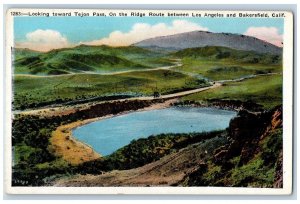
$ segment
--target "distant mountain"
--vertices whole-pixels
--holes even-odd
[[[253,37],[249,36],[227,33],[215,33],[204,31],[193,31],[189,32],[172,35],[166,36],[157,37],[144,40],[134,44],[136,46],[145,48],[158,47],[168,49],[174,49],[179,50],[189,48],[201,47],[210,46],[217,46],[226,47],[239,50],[252,51],[260,53],[282,54],[282,48],[276,46],[267,42],[258,39]]]
[[[72,73],[85,72],[117,71],[148,68],[162,66],[172,64],[165,59],[163,59],[163,53],[148,50],[143,48],[131,46],[125,47],[94,46],[81,45],[76,47],[53,50],[45,53],[38,52],[27,49],[22,49],[14,48],[14,54],[15,58],[14,62],[15,68],[15,73],[34,74],[46,74],[52,75]]]

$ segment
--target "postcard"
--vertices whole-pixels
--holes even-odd
[[[288,11],[259,11],[153,10],[47,9],[12,9],[6,13],[6,124],[5,147],[5,182],[6,192],[12,194],[146,194],[277,195],[285,195],[292,193],[293,109],[293,14]]]

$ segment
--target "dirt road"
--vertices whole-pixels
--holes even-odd
[[[174,65],[169,66],[165,66],[154,68],[141,69],[133,70],[118,71],[104,72],[96,72],[82,71],[79,73],[72,73],[57,75],[42,75],[24,74],[16,74],[13,76],[21,76],[37,78],[43,78],[56,77],[71,76],[83,74],[87,74],[104,75],[115,75],[127,73],[141,72],[150,71],[163,70],[167,70],[178,67],[182,66],[182,64],[180,60],[176,59],[174,59]]]
[[[73,111],[71,110],[78,109],[87,108],[93,105],[98,104],[110,102],[116,102],[116,101],[120,102],[124,101],[141,100],[154,100],[153,96],[150,96],[146,97],[136,97],[124,99],[96,102],[92,102],[84,103],[76,105],[61,106],[53,107],[48,107],[31,110],[17,111],[12,112],[15,114],[34,115],[47,114],[51,113],[52,116],[54,114],[57,115],[63,111],[69,113]],[[188,95],[195,93],[204,91],[209,89],[213,89],[221,86],[223,84],[219,83],[211,83],[211,86],[185,91],[174,93],[172,94],[162,95],[158,98],[162,99],[166,99],[166,100],[180,97]]]
[[[138,100],[154,100],[153,96],[149,96],[147,97],[143,96],[141,97],[136,97],[124,99],[112,100],[97,102],[89,102],[76,105],[71,105],[65,106],[62,104],[61,106],[53,107],[46,107],[32,110],[16,111],[12,112],[15,114],[36,115],[38,115],[42,113],[46,113],[46,114],[50,112],[59,114],[62,110],[62,108],[64,112],[69,112],[75,109],[80,109],[89,107],[92,105],[110,102],[114,102],[118,101],[121,102],[127,100],[125,101]],[[281,74],[282,73],[268,73],[264,74],[250,75],[248,76],[235,79],[226,80],[222,80],[211,82],[210,81],[211,86],[185,91],[183,91],[171,94],[162,95],[158,98],[164,99],[168,99],[177,98],[188,95],[200,92],[211,89],[214,89],[220,87],[223,83],[230,82],[238,82],[249,79],[261,76]]]

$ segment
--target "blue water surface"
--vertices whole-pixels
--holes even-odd
[[[134,139],[142,138],[163,133],[183,133],[198,132],[218,130],[227,128],[229,124],[230,119],[236,116],[236,112],[232,111],[216,109],[216,108],[179,107],[178,107],[171,107],[165,109],[135,112],[98,121],[84,125],[73,130],[73,134],[75,138],[89,145],[97,152],[104,156],[108,155],[120,148],[130,143]]]

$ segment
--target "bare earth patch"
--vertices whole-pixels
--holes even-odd
[[[171,186],[180,184],[186,177],[188,175],[198,170],[205,163],[207,155],[211,155],[214,148],[207,148],[215,143],[220,138],[212,138],[203,143],[198,143],[185,148],[171,154],[167,155],[159,160],[134,169],[126,170],[116,170],[98,175],[77,175],[70,178],[64,178],[56,181],[55,186],[76,186],[74,187],[83,186]]]
[[[72,137],[72,129],[79,126],[83,125],[89,122],[95,121],[97,119],[88,119],[90,120],[80,121],[74,122],[69,124],[58,127],[54,132],[53,130],[52,136],[50,140],[51,144],[51,148],[55,155],[61,157],[65,160],[74,165],[82,163],[88,161],[97,159],[101,157],[101,156],[90,147],[86,144],[83,143],[76,140]]]

